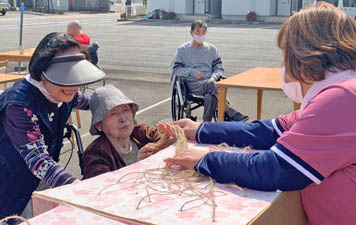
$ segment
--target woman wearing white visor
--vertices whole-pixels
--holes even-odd
[[[43,38],[37,47],[31,59],[29,66],[29,75],[23,80],[15,84],[0,95],[0,178],[1,182],[0,189],[0,218],[15,214],[21,214],[31,197],[32,193],[36,188],[41,180],[53,187],[59,186],[74,182],[75,178],[61,167],[58,163],[63,137],[63,130],[73,108],[88,109],[89,96],[78,91],[79,86],[95,82],[106,76],[103,72],[86,60],[86,56],[82,53],[79,45],[72,36],[61,33],[50,33]]]

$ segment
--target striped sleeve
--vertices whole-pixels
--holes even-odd
[[[278,137],[280,137],[284,134],[283,133],[285,130],[282,126],[280,122],[280,121],[279,117],[278,119],[274,119],[270,120],[270,122],[272,125],[274,130]]]
[[[219,65],[220,63],[222,66],[222,62],[221,57],[219,57],[213,61],[212,66],[215,67]]]
[[[255,121],[250,123],[238,122],[228,122],[206,123],[202,123],[198,128],[196,134],[196,140],[198,143],[211,144],[217,144],[226,143],[232,146],[243,147],[250,146],[255,149],[268,149],[275,144],[277,139],[281,136],[284,131],[283,127],[280,124],[278,119],[271,119],[273,120]]]
[[[176,55],[173,60],[172,73],[173,74],[180,77],[186,78],[189,76],[193,76],[198,72],[197,70],[190,67],[187,67],[184,62],[182,49],[179,48]]]
[[[299,117],[299,110],[296,110],[288,114],[284,115],[280,115],[278,118],[278,123],[279,121],[278,127],[280,127],[285,131],[289,131],[293,125],[297,120]]]
[[[313,181],[299,170],[294,167],[288,162],[271,150],[266,151],[243,153],[215,152],[207,153],[194,167],[195,170],[203,174],[211,177],[220,183],[234,183],[239,186],[264,191],[274,191],[278,190],[285,191],[291,191],[304,189],[307,186]]]
[[[212,78],[213,76],[215,80],[220,80],[221,77],[223,77],[224,69],[222,62],[222,60],[215,46],[214,46],[213,50],[214,48],[215,54],[214,59],[212,63]]]
[[[311,180],[316,184],[320,184],[324,177],[317,171],[307,163],[297,156],[294,153],[287,149],[283,146],[278,143],[272,147],[271,150],[277,155],[283,159]]]
[[[184,63],[175,61],[173,66],[173,70],[176,70],[180,68],[184,68],[185,64],[184,66]]]

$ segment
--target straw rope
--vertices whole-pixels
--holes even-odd
[[[11,219],[21,220],[21,221],[25,222],[29,225],[31,225],[29,221],[25,218],[20,216],[14,215],[13,216],[9,216],[4,218],[0,220],[0,224],[3,222],[5,222]]]
[[[142,172],[134,172],[128,173],[119,178],[117,182],[105,187],[99,191],[98,195],[110,193],[114,191],[106,191],[108,188],[120,183],[124,183],[126,184],[131,183],[133,187],[140,184],[146,185],[145,188],[146,195],[141,198],[137,205],[136,209],[147,207],[151,203],[152,205],[152,196],[174,195],[185,198],[192,198],[192,200],[187,201],[180,206],[180,211],[187,210],[206,204],[212,206],[212,221],[215,222],[216,212],[216,207],[215,198],[221,196],[225,195],[225,192],[214,190],[214,180],[211,178],[201,174],[194,170],[183,170],[178,166],[148,169]],[[176,125],[171,125],[171,128],[177,139],[175,155],[181,151],[188,149],[188,144],[182,128]],[[231,152],[230,147],[225,143],[220,145],[211,147],[208,152],[219,151],[224,151]],[[169,138],[165,133],[160,140],[163,141]],[[148,204],[146,206],[142,206],[144,202]],[[208,183],[202,181],[207,180],[209,179]]]

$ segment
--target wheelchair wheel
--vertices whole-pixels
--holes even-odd
[[[178,91],[176,86],[174,86],[172,92],[171,106],[172,116],[172,120],[175,121],[183,118],[184,108],[184,106],[181,106],[180,102],[179,104],[179,96]]]

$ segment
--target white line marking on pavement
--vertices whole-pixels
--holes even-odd
[[[261,27],[257,27],[254,29],[270,29],[274,28],[279,29],[277,28],[281,27],[281,25],[270,25],[272,26]]]
[[[171,96],[170,98],[168,98],[154,104],[143,109],[138,111],[136,114],[137,115],[138,115],[147,111],[157,106],[159,106],[159,105],[171,100]],[[81,136],[82,139],[90,135],[90,133],[88,132],[82,135]],[[66,144],[70,143],[69,141],[65,141],[63,144],[65,145]]]
[[[148,107],[144,109],[140,110],[135,114],[138,115],[157,106],[171,100],[171,98],[166,98],[168,99],[163,100]]]

